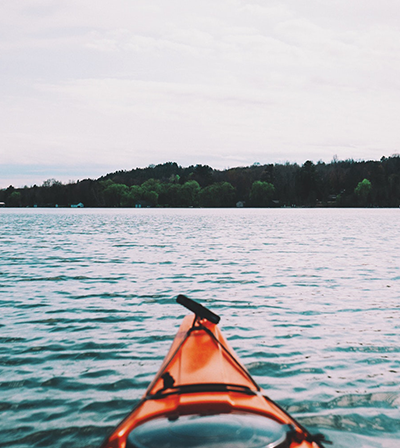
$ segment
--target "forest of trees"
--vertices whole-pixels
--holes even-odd
[[[216,170],[206,165],[199,165],[184,167],[172,162],[108,174],[96,180],[88,179],[72,183],[64,184],[54,179],[47,180],[40,186],[18,188],[10,187],[0,190],[0,203],[4,203],[6,207],[67,207],[81,203],[86,207],[294,207],[400,207],[400,155],[394,155],[377,161],[334,160],[330,163],[306,161],[302,166],[290,163],[265,165],[255,164],[251,166]]]

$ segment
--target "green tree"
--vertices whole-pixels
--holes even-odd
[[[111,207],[120,207],[126,204],[128,193],[129,195],[129,187],[123,184],[117,184],[112,182],[111,185],[109,182],[103,192],[104,197],[106,206]]]
[[[361,182],[360,181],[354,190],[355,195],[357,196],[361,205],[366,205],[369,201],[372,188],[372,184],[371,183],[368,179],[364,178]]]
[[[152,206],[157,206],[158,204],[158,199],[160,194],[163,190],[163,188],[161,182],[152,178],[144,182],[141,186],[143,199],[147,202]]]
[[[143,185],[141,185],[143,192],[149,191],[153,191],[159,194],[163,189],[161,182],[158,180],[152,178],[141,184]]]
[[[136,185],[132,185],[129,189],[129,192],[125,195],[123,199],[124,199],[123,206],[130,207],[135,207],[143,198],[143,190],[141,186]]]
[[[250,193],[250,201],[252,206],[257,207],[265,207],[269,206],[274,195],[275,191],[274,185],[268,182],[259,181],[255,181],[252,185]]]
[[[197,181],[193,180],[191,180],[187,182],[181,187],[181,199],[182,203],[181,205],[186,207],[189,206],[197,206],[198,204],[198,197],[200,190],[200,186]]]
[[[147,202],[152,206],[156,206],[158,205],[158,201],[159,195],[156,191],[150,190],[145,190],[143,193],[143,199]]]
[[[202,188],[211,185],[213,181],[213,170],[210,166],[206,165],[200,165],[202,164],[191,167],[192,169],[191,176],[190,176],[192,180],[196,180]]]
[[[180,207],[182,202],[181,197],[182,186],[178,183],[169,183],[164,185],[164,189],[162,193],[160,193],[159,200],[160,204],[165,205],[171,207]]]
[[[233,186],[228,182],[219,182],[208,186],[201,190],[199,194],[199,202],[202,207],[231,207],[235,205],[236,192]]]
[[[192,180],[187,182],[182,185],[181,184],[173,183],[163,184],[164,190],[160,194],[159,202],[164,205],[171,207],[189,207],[198,205],[198,196],[200,189],[200,187],[197,181]]]

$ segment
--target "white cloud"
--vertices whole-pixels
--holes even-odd
[[[399,111],[400,32],[396,22],[400,7],[394,0],[383,0],[381,8],[376,2],[336,0],[332,2],[287,0],[270,2],[243,0],[204,1],[195,3],[179,0],[149,2],[144,0],[87,1],[21,0],[17,2],[3,2],[0,8],[0,59],[4,69],[0,75],[0,164],[53,166],[69,164],[71,172],[84,164],[89,168],[93,160],[106,171],[173,160],[183,163],[208,163],[216,167],[258,161],[267,163],[282,160],[330,159],[335,152],[341,158],[379,158],[397,151],[400,144],[396,121]]]

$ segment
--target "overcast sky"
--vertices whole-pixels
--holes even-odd
[[[261,163],[331,161],[333,157],[376,160],[400,151],[400,1],[394,0],[119,0],[1,0],[0,8],[0,187],[40,184],[49,177],[67,181],[99,176],[114,171],[173,161],[181,165],[206,164],[218,169]]]

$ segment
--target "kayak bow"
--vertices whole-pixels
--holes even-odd
[[[186,316],[159,371],[149,386],[141,401],[132,412],[112,433],[103,444],[101,448],[226,448],[230,447],[247,448],[322,448],[321,443],[279,406],[263,394],[261,390],[230,347],[217,326],[220,318],[211,311],[183,295],[179,295],[176,301],[195,313],[195,317]]]

